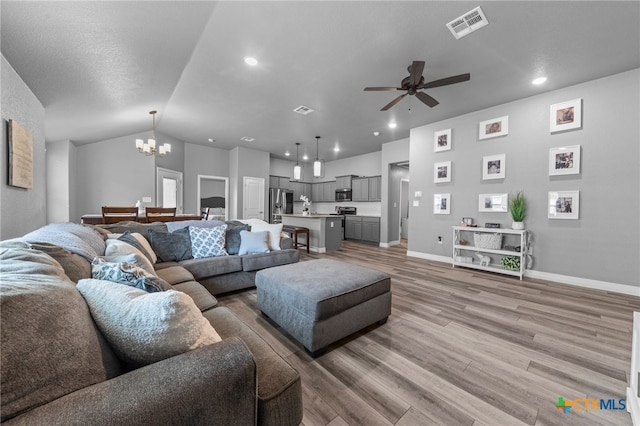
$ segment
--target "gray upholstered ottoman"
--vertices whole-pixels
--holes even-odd
[[[314,356],[323,353],[328,345],[376,322],[384,324],[391,311],[390,277],[381,272],[358,266],[327,259],[319,259],[265,269],[258,272],[256,276],[257,298],[258,306],[263,313],[274,321],[301,343]]]

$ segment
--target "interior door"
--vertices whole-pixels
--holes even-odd
[[[243,177],[243,218],[248,219],[255,218],[264,220],[264,212],[265,202],[264,200],[265,184],[264,178],[246,177]]]
[[[175,171],[158,167],[156,174],[156,201],[155,206],[164,207],[176,207],[176,214],[183,214],[183,176],[182,172]]]

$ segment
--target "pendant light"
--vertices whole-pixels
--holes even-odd
[[[302,172],[302,168],[299,163],[299,157],[298,152],[300,143],[296,141],[296,163],[294,167],[293,174],[293,181],[297,181],[301,180]]]
[[[161,145],[156,148],[155,116],[155,114],[158,112],[154,110],[149,112],[153,117],[152,126],[152,138],[148,139],[146,143],[143,139],[136,139],[136,147],[139,152],[144,154],[148,156],[153,155],[161,157],[171,152],[171,145],[168,143]]]
[[[313,173],[314,177],[319,178],[324,177],[324,161],[319,159],[318,151],[318,147],[320,136],[316,136],[316,145],[317,149],[316,154],[316,158],[313,164]]]

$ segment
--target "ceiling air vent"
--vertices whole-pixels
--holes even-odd
[[[314,112],[314,110],[308,107],[302,105],[292,110],[295,112],[302,115],[307,115],[313,112]]]
[[[246,142],[251,142],[255,141],[255,138],[250,137],[246,136],[244,136],[240,138],[242,140]]]
[[[488,22],[480,7],[476,7],[476,8],[450,22],[446,25],[457,40],[482,27],[486,26]]]

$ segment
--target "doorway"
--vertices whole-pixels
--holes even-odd
[[[246,175],[243,179],[243,218],[248,219],[255,218],[264,220],[265,200],[265,178],[247,177]]]
[[[183,214],[183,173],[176,171],[157,167],[156,176],[156,206],[163,207],[176,207],[176,214]]]
[[[229,178],[217,176],[197,175],[197,204],[196,211],[200,212],[202,208],[209,208],[209,219],[222,220],[227,221],[229,217]]]

